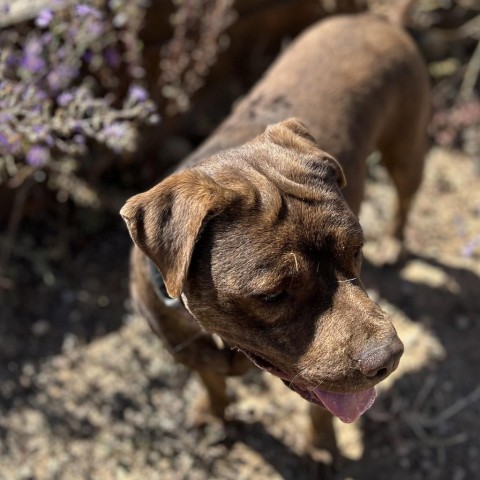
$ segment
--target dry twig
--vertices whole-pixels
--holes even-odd
[[[471,58],[467,66],[465,73],[459,92],[458,98],[461,100],[466,100],[472,97],[475,87],[479,77],[480,71],[480,41],[479,41]]]
[[[449,407],[442,412],[431,422],[435,425],[437,425],[449,419],[458,413],[462,410],[466,408],[480,400],[480,385],[468,395],[458,400]]]
[[[8,262],[14,246],[17,233],[23,216],[24,208],[28,195],[33,184],[33,180],[29,176],[16,191],[12,210],[9,217],[5,241],[1,252],[0,253],[0,271],[4,271]]]
[[[62,2],[57,2],[50,0],[0,0],[0,28],[3,28],[24,21],[30,20],[36,17],[43,9],[55,10],[63,8],[70,3],[73,3],[74,0],[66,0]]]
[[[440,33],[447,40],[453,42],[470,38],[480,39],[480,15],[477,16],[461,25],[460,27],[454,29],[434,28],[432,30],[433,32]]]

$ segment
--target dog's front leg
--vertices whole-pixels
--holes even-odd
[[[338,460],[339,452],[334,430],[333,425],[333,418],[332,414],[323,408],[314,405],[310,405],[310,410],[311,428],[308,448],[314,457],[320,455],[318,459],[324,461],[324,454],[326,450],[331,456],[331,462],[334,463]]]
[[[212,416],[222,420],[224,420],[225,410],[229,402],[226,391],[226,377],[222,374],[205,369],[199,369],[195,371],[199,374],[207,393],[199,398],[193,408],[192,415],[192,423],[197,424],[206,423]]]

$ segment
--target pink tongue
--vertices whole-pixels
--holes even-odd
[[[350,423],[357,419],[367,410],[371,407],[376,397],[376,393],[375,388],[371,388],[362,392],[350,394],[340,394],[323,391],[316,387],[313,391],[323,404],[327,410],[344,422],[346,423]]]

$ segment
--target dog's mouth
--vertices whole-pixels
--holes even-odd
[[[249,350],[241,349],[252,362],[260,368],[282,379],[284,384],[303,398],[308,401],[324,408],[345,423],[350,423],[356,420],[367,410],[373,405],[376,397],[376,392],[374,386],[368,389],[360,392],[350,393],[336,393],[324,390],[317,387],[307,388],[295,382],[295,377],[293,378],[261,356]]]

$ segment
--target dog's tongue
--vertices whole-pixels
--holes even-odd
[[[375,388],[371,388],[362,392],[350,394],[342,394],[327,392],[317,388],[313,390],[313,391],[326,408],[328,410],[335,416],[346,423],[350,423],[357,419],[367,410],[372,406],[376,397],[376,393]]]

